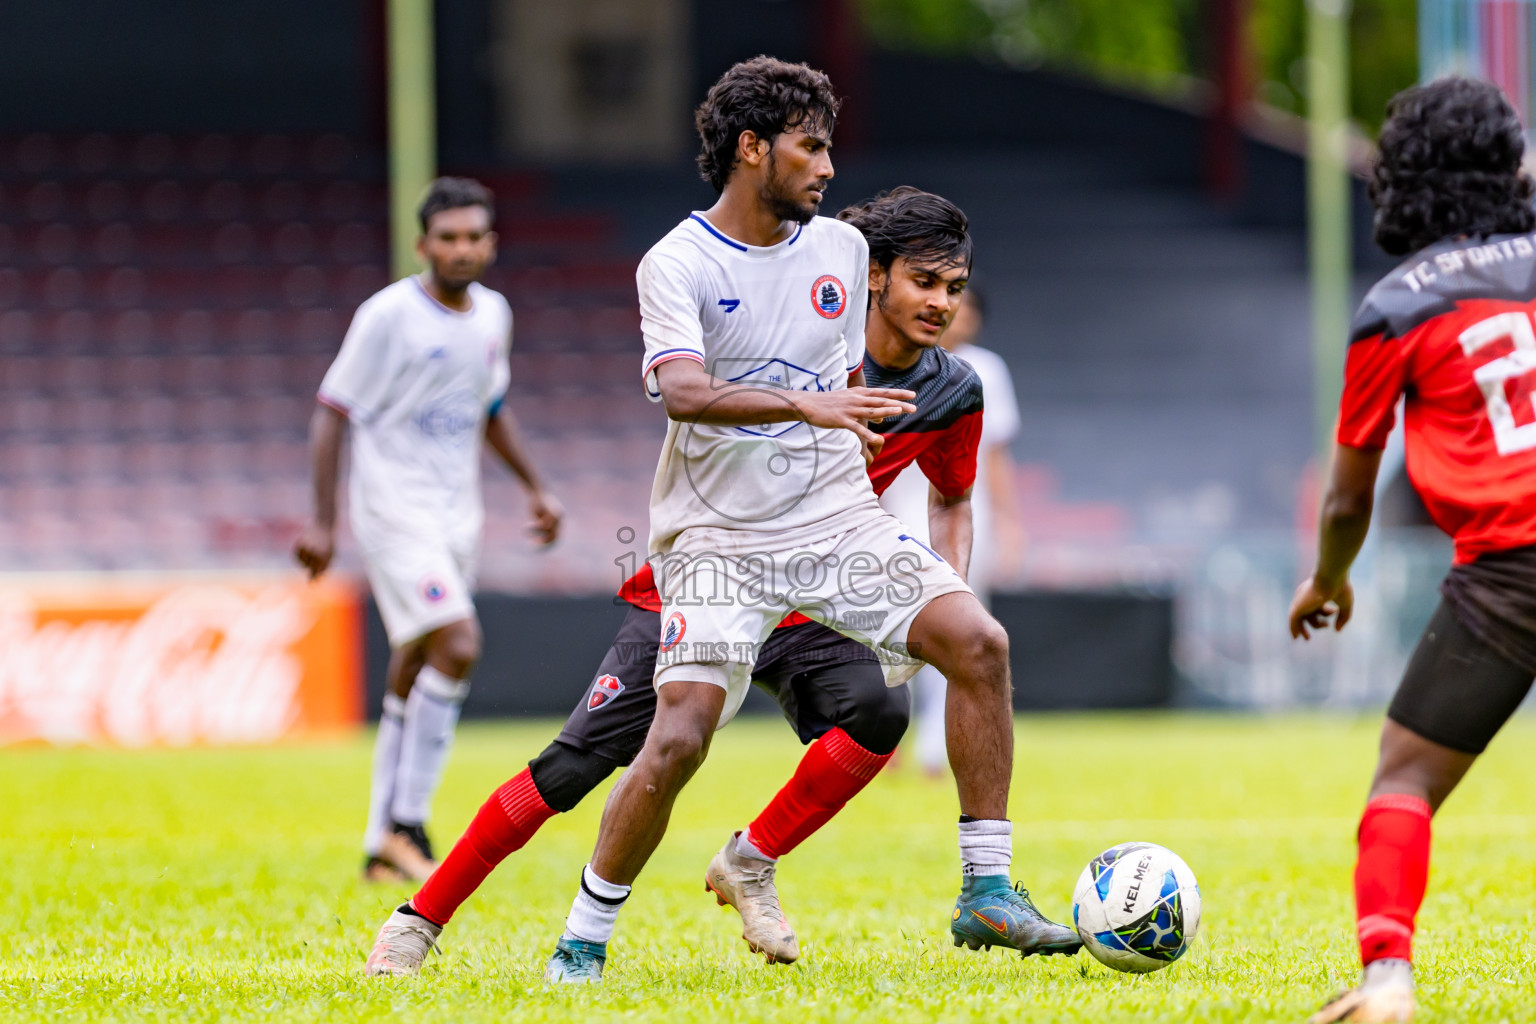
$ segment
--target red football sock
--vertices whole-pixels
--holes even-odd
[[[482,883],[488,875],[506,856],[522,847],[555,811],[546,804],[535,786],[529,769],[525,769],[494,792],[481,808],[464,834],[410,902],[416,912],[436,924],[444,926],[458,908]]]
[[[835,728],[809,746],[793,776],[748,828],[751,844],[767,855],[775,858],[787,854],[826,823],[869,783],[894,753],[876,754],[861,747],[840,728]]]
[[[1358,932],[1363,964],[1386,958],[1410,959],[1414,924],[1426,889],[1431,837],[1431,809],[1423,799],[1405,794],[1384,794],[1368,801],[1359,828],[1357,865],[1354,876]]]

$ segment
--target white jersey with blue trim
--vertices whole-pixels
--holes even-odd
[[[863,361],[867,294],[868,245],[858,229],[830,218],[815,217],[784,241],[769,247],[750,246],[724,235],[700,213],[691,214],[650,250],[636,272],[645,348],[642,376],[647,396],[660,401],[655,368],[673,359],[694,359],[720,381],[793,391],[842,389]],[[688,424],[671,421],[651,493],[650,551],[667,552],[680,532],[698,526],[769,534],[808,526],[874,498],[857,436],[846,430],[828,430],[797,421],[745,427]]]
[[[338,354],[320,386],[318,400],[347,414],[351,437],[350,518],[359,543],[367,549],[402,543],[421,536],[458,547],[477,544],[483,520],[480,474],[481,450],[488,413],[503,399],[510,382],[511,309],[503,295],[475,283],[469,287],[470,309],[461,313],[436,302],[413,275],[384,288],[359,306]]]

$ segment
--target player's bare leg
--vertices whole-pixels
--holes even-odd
[[[1410,956],[1414,919],[1426,888],[1431,818],[1470,768],[1478,756],[1435,743],[1388,718],[1382,729],[1380,756],[1361,827],[1355,880],[1359,937],[1364,964],[1362,984],[1334,998],[1310,1019],[1317,1024],[1337,1021],[1394,1022],[1411,1020],[1415,1009],[1414,982]]]
[[[591,866],[598,875],[615,884],[632,885],[665,832],[676,797],[704,761],[725,702],[726,690],[710,683],[673,681],[659,687],[657,713],[641,752],[609,794]]]
[[[656,714],[641,752],[609,794],[592,860],[583,871],[581,887],[568,917],[566,930],[546,967],[545,980],[581,983],[599,981],[606,958],[606,945],[629,890],[664,835],[676,797],[703,762],[725,704],[726,690],[714,684],[673,680],[659,687]]]
[[[1006,815],[1013,762],[1013,720],[1007,634],[971,592],[956,592],[933,599],[917,614],[908,632],[909,650],[940,670],[949,682],[946,704],[946,733],[950,764],[956,782],[961,810],[960,837],[963,871],[962,892],[952,916],[951,929],[955,944],[977,948],[998,945],[1019,950],[1022,955],[1076,952],[1082,945],[1074,930],[1051,922],[1037,911],[1023,887],[1010,887],[1011,825]]]
[[[948,681],[945,723],[949,760],[955,779],[962,814],[975,819],[1006,819],[1013,760],[1013,721],[1007,635],[972,594],[962,592],[939,596],[920,611],[909,628],[907,644],[912,653],[938,668]]]

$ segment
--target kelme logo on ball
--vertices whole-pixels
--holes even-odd
[[[847,291],[842,282],[834,275],[823,275],[817,279],[813,286],[812,293],[813,305],[819,315],[828,319],[834,319],[841,315],[847,303]]]
[[[664,653],[674,649],[682,639],[686,631],[686,620],[680,612],[674,612],[666,621],[662,628],[659,648],[660,652]]]

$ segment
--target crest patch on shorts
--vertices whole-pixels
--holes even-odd
[[[673,612],[663,625],[660,637],[659,651],[664,653],[674,649],[686,633],[686,621],[681,612]]]
[[[587,705],[589,711],[597,710],[610,702],[626,689],[623,684],[617,677],[607,674],[598,676],[593,685]]]

